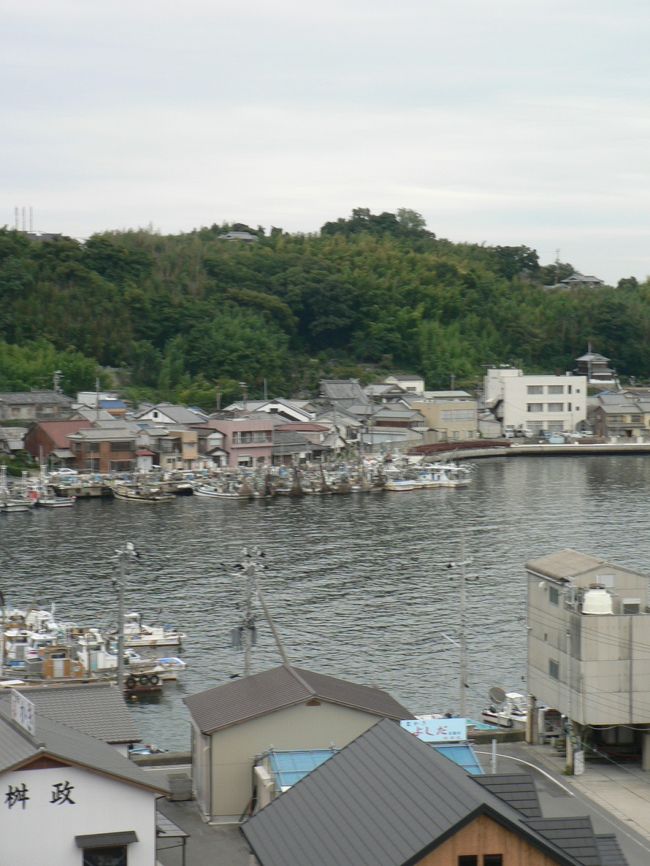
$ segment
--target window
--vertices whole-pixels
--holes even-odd
[[[564,393],[564,385],[549,385],[547,391],[548,395],[560,395]]]
[[[532,395],[539,394],[543,394],[543,386],[539,385],[528,385],[527,388],[527,394]]]
[[[119,846],[95,848],[85,848],[83,851],[83,866],[127,866],[127,848],[124,844]]]
[[[462,855],[458,857],[458,866],[478,866],[478,859],[477,855]]]
[[[549,676],[555,679],[559,679],[559,662],[553,659],[549,659]]]
[[[572,385],[569,384],[567,387],[567,393],[570,395],[572,392]]]
[[[532,412],[543,412],[543,403],[527,403],[527,412],[531,413]]]
[[[503,862],[503,856],[500,854],[486,854],[483,858],[483,866],[502,866]]]
[[[559,590],[555,587],[549,586],[549,603],[556,605],[559,605]]]
[[[110,443],[110,450],[112,453],[128,451],[133,450],[133,442],[123,441],[115,441]]]
[[[564,403],[547,403],[547,412],[564,412]]]

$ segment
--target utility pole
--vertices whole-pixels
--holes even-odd
[[[123,695],[124,683],[124,600],[125,584],[128,571],[127,564],[140,558],[132,542],[126,542],[123,547],[116,551],[119,568],[119,575],[113,578],[113,584],[117,590],[118,600],[117,645],[117,688]]]
[[[467,661],[466,613],[466,585],[467,579],[465,567],[472,561],[465,558],[465,544],[464,535],[462,535],[460,546],[460,561],[448,563],[448,568],[459,568],[460,581],[459,594],[459,632],[458,641],[451,640],[446,634],[442,636],[459,647],[459,702],[460,718],[466,718]]]
[[[0,590],[0,606],[1,610],[0,623],[0,676],[2,676],[4,671],[5,655],[5,598],[3,592]]]
[[[291,665],[280,635],[273,620],[260,585],[258,574],[265,569],[261,561],[265,555],[256,547],[249,550],[245,548],[243,552],[244,560],[239,569],[244,576],[246,582],[243,621],[238,631],[243,633],[244,665],[244,675],[249,676],[251,672],[251,652],[256,633],[255,618],[253,607],[254,596],[257,596],[274,639],[279,653],[285,665]],[[242,648],[238,638],[237,648]]]

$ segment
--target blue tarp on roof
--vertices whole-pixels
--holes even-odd
[[[127,404],[123,401],[116,399],[100,399],[99,404],[100,408],[107,409],[127,409]]]
[[[462,745],[452,744],[435,745],[434,748],[444,756],[464,769],[472,775],[483,775],[484,773],[478,758],[474,752],[472,746],[467,744]]]
[[[327,749],[321,750],[289,751],[274,751],[270,753],[270,767],[275,776],[278,787],[282,789],[291,787],[335,754],[337,750]]]

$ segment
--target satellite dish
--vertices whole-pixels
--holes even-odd
[[[492,702],[496,704],[502,704],[506,699],[506,692],[500,687],[496,686],[490,688],[489,693],[489,697]]]

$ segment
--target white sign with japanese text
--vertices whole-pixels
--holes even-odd
[[[11,693],[11,718],[31,734],[35,735],[35,705],[23,695],[12,688]]]
[[[463,718],[443,718],[439,719],[422,720],[418,719],[400,721],[400,726],[425,742],[464,742],[467,738],[467,720]]]

